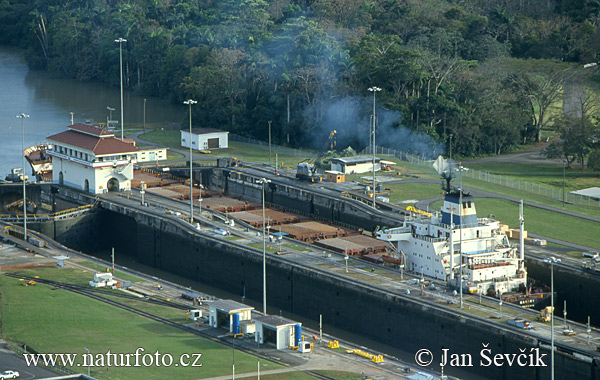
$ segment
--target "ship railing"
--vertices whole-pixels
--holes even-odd
[[[412,236],[413,238],[429,242],[433,243],[438,242],[443,242],[447,240],[446,238],[442,237],[440,238],[436,237],[432,237],[424,235],[420,235],[413,233]]]

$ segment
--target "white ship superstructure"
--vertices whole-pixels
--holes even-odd
[[[491,295],[499,295],[506,292],[525,291],[527,284],[527,275],[522,256],[510,244],[507,236],[501,230],[499,221],[488,218],[477,218],[473,196],[456,191],[446,193],[440,214],[417,213],[405,219],[404,226],[377,231],[377,238],[391,242],[404,255],[405,269],[421,275],[445,281],[459,288],[461,268],[463,289],[472,293],[482,292]]]

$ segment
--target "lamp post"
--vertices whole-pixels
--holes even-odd
[[[26,183],[25,166],[24,143],[24,119],[29,117],[29,115],[22,113],[16,116],[16,117],[21,119],[22,135],[22,174],[21,172],[23,187],[23,204],[24,226],[24,241],[27,242],[27,225],[26,202]]]
[[[143,135],[145,135],[146,131],[146,103],[147,99],[144,99],[143,108]]]
[[[376,123],[376,93],[382,89],[374,86],[367,89],[373,93],[373,103],[372,126],[372,151],[373,157],[372,155],[372,160],[373,168],[372,166],[373,174],[373,208],[376,208],[375,189],[375,150],[376,144],[375,139],[376,133],[375,135]]]
[[[90,375],[90,367],[92,359],[91,361],[91,354],[88,359],[89,359],[88,364],[88,377],[92,377]],[[89,354],[89,349],[87,347],[83,347],[84,350],[88,352],[88,356]]]
[[[566,160],[563,160],[563,186],[562,206],[564,209],[565,205],[565,198],[566,194],[565,193],[566,175]]]
[[[263,229],[262,233],[263,237],[263,311],[264,315],[267,315],[267,307],[266,284],[266,250],[265,227],[265,184],[271,182],[270,180],[263,178],[257,181],[262,187],[262,225]]]
[[[554,284],[553,267],[555,263],[559,263],[562,261],[554,257],[549,257],[551,258],[544,259],[543,262],[550,263],[551,269],[551,313],[550,317],[551,321],[551,380],[554,380]]]
[[[113,42],[119,43],[120,57],[120,81],[121,103],[121,122],[121,141],[123,141],[124,127],[124,123],[123,96],[123,73],[122,52],[122,46],[123,42],[127,42],[127,40],[120,37]]]
[[[192,164],[193,160],[192,143],[192,111],[191,107],[193,104],[197,104],[197,101],[190,99],[183,102],[183,103],[189,106],[189,143],[190,177],[190,223],[193,224],[193,173]]]
[[[269,166],[271,163],[272,156],[271,153],[271,127],[272,121],[268,121],[268,125],[269,131],[268,129],[269,135]]]

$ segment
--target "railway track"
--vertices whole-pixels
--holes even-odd
[[[38,283],[48,285],[54,287],[72,291],[87,295],[93,295],[98,297],[102,295],[121,298],[122,299],[141,301],[152,304],[174,308],[182,310],[189,310],[188,306],[169,301],[163,300],[155,298],[141,297],[124,293],[116,292],[105,289],[97,288],[91,288],[67,283],[44,279],[21,275],[13,273],[5,273],[6,276],[16,278],[23,279],[27,281],[34,281]]]
[[[45,285],[55,286],[104,303],[149,319],[204,338],[223,345],[223,340],[205,333],[190,326],[184,325],[145,311],[137,309],[119,302],[105,298],[88,289],[84,289],[80,286],[53,281],[51,280],[37,279],[33,277],[23,276],[12,273],[5,273],[6,276],[16,278],[30,279]],[[254,356],[260,356],[261,359],[272,361],[268,356],[258,355],[255,351],[247,349],[239,344],[236,349]]]

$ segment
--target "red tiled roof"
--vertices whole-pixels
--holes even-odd
[[[68,126],[67,128],[71,130],[75,130],[86,134],[89,134],[97,136],[103,136],[107,137],[114,136],[114,133],[109,132],[103,129],[90,126],[79,123]]]
[[[124,153],[137,152],[139,149],[118,139],[113,137],[97,137],[74,130],[69,130],[47,137],[47,139],[61,143],[72,145],[86,150],[93,151],[95,155],[119,154]]]

